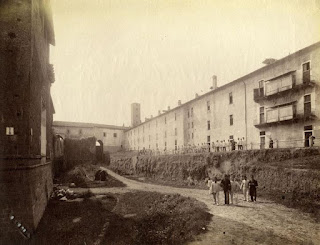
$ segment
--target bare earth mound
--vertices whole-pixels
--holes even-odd
[[[96,172],[100,170],[100,166],[99,165],[95,165],[88,163],[75,166],[72,169],[65,173],[61,174],[61,175],[57,181],[59,183],[64,184],[68,184],[73,183],[78,187],[85,188],[106,187],[125,187],[125,185],[121,182],[111,176],[107,175],[107,177],[105,181],[94,181]]]

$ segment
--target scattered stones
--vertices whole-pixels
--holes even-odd
[[[69,190],[71,189],[66,189],[54,187],[53,192],[51,196],[52,199],[60,200],[63,201],[70,200],[74,199],[78,197],[74,192],[75,191]]]
[[[74,218],[72,221],[73,223],[77,223],[81,221],[81,217],[76,217],[78,218]]]
[[[137,214],[133,213],[135,214],[127,214],[122,217],[126,218],[129,218],[137,216]]]
[[[75,188],[76,187],[75,182],[74,184],[73,182],[69,184],[70,189],[71,188]]]

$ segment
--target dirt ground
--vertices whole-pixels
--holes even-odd
[[[125,178],[109,170],[108,173],[112,176],[123,182],[128,187],[120,188],[97,188],[89,189],[95,194],[112,193],[120,193],[129,192],[133,190],[140,190],[173,194],[177,193],[187,197],[191,197],[203,202],[207,205],[213,217],[206,233],[196,237],[196,241],[191,242],[190,244],[309,244],[320,244],[320,224],[310,215],[302,213],[298,210],[289,208],[264,199],[260,199],[255,203],[247,202],[243,201],[240,194],[236,195],[238,200],[237,204],[228,206],[224,205],[217,206],[213,204],[212,197],[209,195],[207,190],[202,190],[183,188],[177,188],[144,183],[139,182]],[[220,193],[220,202],[223,202],[223,193]]]

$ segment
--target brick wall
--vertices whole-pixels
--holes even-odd
[[[54,44],[51,18],[48,6],[50,0],[11,0],[9,1],[0,1],[0,244],[15,244],[14,239],[18,241],[22,238],[14,224],[8,219],[11,214],[28,230],[33,231],[37,226],[42,216],[52,189],[52,169],[50,160],[52,149],[52,138],[51,129],[53,109],[51,105],[50,94],[51,81],[48,76],[49,52],[49,44]],[[45,135],[41,135],[41,112],[45,109],[47,113]],[[41,143],[46,142],[40,138],[47,140],[47,154],[40,154]],[[14,127],[14,135],[6,135],[6,127]]]
[[[23,238],[18,229],[10,219],[9,220],[10,215],[14,215],[16,220],[20,222],[32,234],[36,228],[42,216],[52,191],[53,186],[52,179],[51,162],[45,162],[45,159],[31,160],[33,162],[27,164],[28,166],[19,163],[19,161],[24,162],[27,160],[16,160],[16,159],[11,162],[12,167],[7,167],[0,169],[0,211],[0,242],[18,240]]]

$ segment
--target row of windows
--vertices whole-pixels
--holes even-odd
[[[189,110],[188,110],[187,114],[188,118],[193,117],[194,113],[193,107]],[[231,91],[229,94],[229,104],[233,104],[233,96]],[[211,110],[210,101],[207,101],[207,110],[209,111]],[[134,130],[130,132],[131,136],[133,134],[135,134],[136,130]],[[177,119],[177,113],[175,113],[174,116],[175,122]],[[164,123],[167,124],[167,119],[168,118],[164,117]],[[156,127],[158,127],[158,122],[156,119],[155,124],[156,122]],[[142,130],[144,133],[144,126],[143,124]],[[149,129],[150,129],[150,125],[151,123],[148,124]],[[189,129],[190,127],[190,122],[188,127]],[[138,133],[139,135],[139,131],[140,131],[138,127]],[[192,123],[192,129],[193,127],[193,121]],[[234,125],[232,124],[234,123],[230,124],[230,125]]]
[[[230,125],[231,127],[233,124],[233,115],[229,115]],[[207,122],[207,129],[210,130],[211,130],[211,123],[209,119]],[[190,123],[192,124],[188,123],[188,127],[189,129],[191,124],[191,128],[194,128],[194,123],[192,122]],[[176,127],[175,129],[175,136],[179,135],[178,134],[178,131]],[[167,135],[167,131],[164,131],[164,136],[166,139]],[[158,139],[158,134],[156,134],[156,139]],[[150,134],[149,136],[149,141],[150,139]],[[191,134],[193,135],[193,133]],[[193,136],[191,137],[193,138]]]
[[[79,135],[82,135],[83,132],[82,129],[79,129]],[[107,137],[107,133],[105,132],[103,132],[103,137]],[[113,137],[116,138],[117,138],[117,133],[113,133]],[[70,129],[67,129],[66,132],[68,134],[70,134]]]

